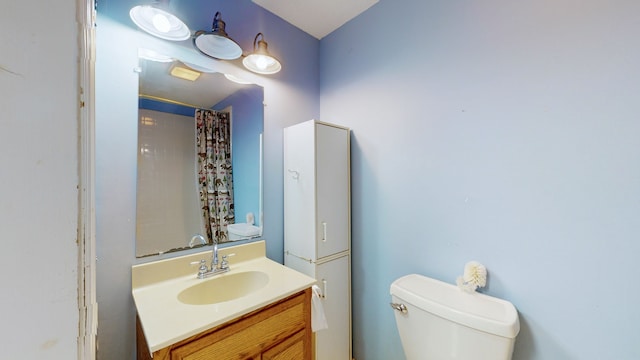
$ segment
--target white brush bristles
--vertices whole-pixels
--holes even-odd
[[[470,261],[465,265],[464,270],[463,276],[458,277],[456,281],[459,288],[465,291],[469,292],[473,292],[479,287],[483,287],[486,285],[487,271],[485,266],[475,261]]]
[[[471,261],[466,264],[464,270],[464,278],[465,282],[473,283],[479,287],[485,287],[486,283],[487,272],[485,266],[475,261]]]

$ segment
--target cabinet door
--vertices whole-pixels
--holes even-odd
[[[317,265],[317,275],[318,283],[323,293],[323,297],[322,301],[328,325],[327,329],[316,332],[316,360],[351,360],[351,308],[350,285],[350,256],[345,256],[328,262]]]
[[[315,202],[314,121],[309,121],[284,129],[284,150],[284,245],[286,250],[308,259],[316,259],[315,246]]]
[[[350,215],[350,193],[349,130],[319,123],[316,126],[316,197],[317,207],[316,224],[317,258],[320,259],[349,249]]]

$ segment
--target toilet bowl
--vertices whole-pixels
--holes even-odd
[[[390,287],[391,305],[395,310],[396,324],[407,360],[511,360],[515,339],[519,331],[519,321],[516,309],[510,302],[476,292],[468,293],[460,290],[457,286],[416,274],[411,274],[395,280]]]

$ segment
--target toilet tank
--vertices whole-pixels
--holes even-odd
[[[519,331],[519,321],[516,309],[510,302],[476,292],[468,293],[461,290],[456,286],[417,274],[411,274],[395,280],[390,287],[392,307],[396,308],[395,319],[407,360],[445,360],[449,359],[464,360],[511,360],[515,339]]]

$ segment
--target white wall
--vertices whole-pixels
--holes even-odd
[[[0,293],[0,347],[3,359],[77,359],[78,320],[77,281],[78,251],[76,242],[78,219],[78,65],[78,45],[74,1],[59,2],[12,2],[3,6],[0,16],[0,133],[0,240],[2,247],[0,254],[0,276],[2,289]]]
[[[187,116],[145,109],[139,109],[138,114],[138,142],[136,225],[136,255],[156,254],[179,246],[186,247],[192,236],[203,232],[197,186],[195,152],[195,120],[193,116]],[[185,242],[176,242],[180,238]]]
[[[382,0],[364,14],[321,41],[321,119],[353,127],[352,168],[354,356],[358,359],[397,359],[401,348],[389,303],[389,285],[396,277],[415,272],[453,283],[467,261],[478,260],[486,265],[490,275],[487,293],[512,301],[520,312],[522,328],[516,344],[514,359],[639,359],[640,319],[637,256],[640,252],[640,36],[640,3],[632,1],[432,1]]]

